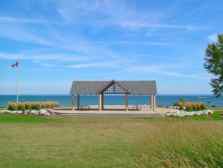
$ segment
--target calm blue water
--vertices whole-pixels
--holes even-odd
[[[223,106],[223,97],[219,98],[215,98],[214,96],[208,95],[201,95],[203,96],[195,95],[188,96],[182,95],[160,95],[157,97],[158,105],[163,106],[167,106],[171,105],[176,102],[181,98],[183,98],[186,100],[198,102],[202,102],[208,105],[221,106]],[[24,96],[20,96],[20,101],[57,101],[62,106],[70,106],[71,104],[71,100],[70,96],[66,95],[22,95]],[[105,104],[123,104],[125,99],[121,96],[106,96],[105,99]],[[129,100],[129,104],[145,104],[149,101],[148,97],[143,96],[131,97],[130,95]],[[94,96],[83,96],[80,101],[81,105],[93,104],[97,104],[98,102],[98,97]],[[6,106],[8,102],[17,100],[15,95],[0,95],[0,107],[2,107]]]

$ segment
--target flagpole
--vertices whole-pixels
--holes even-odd
[[[16,102],[18,105],[19,101],[19,66],[17,66],[16,69]],[[17,58],[17,63],[19,61]]]

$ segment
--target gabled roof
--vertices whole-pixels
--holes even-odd
[[[117,84],[125,91],[127,90],[130,95],[152,95],[157,94],[156,82],[154,81],[143,80],[141,81],[116,81],[112,80],[114,81],[73,81],[71,89],[71,94],[74,95],[98,95],[102,92],[103,92],[113,84]]]
[[[125,93],[129,93],[128,88],[126,88],[121,84],[117,81],[111,80],[113,81],[109,81],[111,82],[104,88],[99,92],[101,93],[105,92],[109,90],[109,88],[113,87],[118,88],[116,87],[121,88],[122,91],[120,92]]]

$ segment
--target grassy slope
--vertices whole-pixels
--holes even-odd
[[[62,168],[67,167],[90,168],[112,167],[116,168],[127,167],[133,168],[138,167],[142,168],[153,167],[210,167],[223,167],[223,124],[216,113],[214,118],[198,117],[184,119],[170,118],[151,119],[135,118],[119,118],[93,117],[89,118],[85,117],[49,118],[42,117],[22,116],[0,115],[0,167],[15,168],[46,168]]]

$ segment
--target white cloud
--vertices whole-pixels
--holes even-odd
[[[151,10],[145,11],[141,11],[137,10],[134,6],[130,6],[128,1],[106,0],[99,1],[95,0],[88,1],[90,0],[76,1],[71,1],[64,0],[57,2],[57,11],[67,22],[75,24],[82,22],[84,17],[85,24],[88,24],[100,26],[116,26],[125,29],[127,28],[132,30],[137,29],[146,29],[144,28],[151,29],[174,29],[190,31],[205,29],[203,27],[187,24],[177,25],[179,24],[171,24],[163,20],[169,16],[164,10],[160,11]]]
[[[73,36],[70,35],[70,32],[62,32],[56,29],[52,26],[47,26],[49,27],[45,30],[47,31],[47,36],[45,36],[37,31],[33,31],[33,29],[20,24],[15,23],[13,24],[2,24],[0,27],[0,37],[5,38],[19,42],[23,42],[28,43],[41,45],[41,46],[53,48],[60,49],[67,51],[72,51],[77,53],[78,51],[79,55],[81,55],[87,57],[113,57],[114,55],[113,51],[108,48],[104,46],[98,45],[97,42],[92,42],[81,36],[83,35],[73,32]]]
[[[48,68],[71,68],[75,69],[98,68],[121,68],[121,67],[124,62],[128,64],[129,60],[123,60],[122,58],[110,57],[108,61],[106,59],[98,57],[93,57],[76,55],[52,53],[51,54],[42,52],[41,53],[37,53],[32,51],[28,52],[27,51],[24,53],[0,53],[0,60],[20,60],[21,62],[24,60],[30,60],[34,63],[38,64],[41,66]]]
[[[50,22],[46,20],[41,19],[37,19],[33,18],[34,19],[28,18],[22,18],[7,16],[0,16],[0,23],[20,23],[35,24],[41,24],[52,23],[54,22]]]
[[[38,44],[46,46],[52,46],[53,44],[52,42],[45,38],[40,36],[39,35],[34,33],[29,29],[25,26],[20,24],[15,23],[13,24],[3,23],[5,24],[1,24],[0,29],[0,37],[10,39],[21,42],[26,42],[31,43]]]
[[[0,53],[0,59],[14,60],[18,58],[21,60],[31,60],[35,63],[39,64],[41,66],[48,68],[57,68],[88,69],[93,69],[97,68],[105,70],[112,69],[129,73],[140,74],[155,74],[159,75],[172,77],[177,78],[202,79],[209,79],[209,76],[205,74],[200,74],[192,72],[190,73],[186,73],[182,72],[183,63],[171,64],[150,64],[142,63],[144,64],[139,64],[137,59],[130,59],[130,57],[120,58],[122,57],[112,57],[108,60],[103,58],[90,58],[77,56],[73,55],[74,56],[63,54],[55,54],[41,53],[37,54],[35,53],[29,52],[26,54],[22,54],[16,53],[12,54],[6,53]]]
[[[138,60],[134,60],[135,64],[130,61],[127,55],[124,56],[103,44],[131,44],[154,45],[163,46],[168,45],[171,43],[151,41],[117,40],[109,41],[108,42],[88,40],[85,36],[78,32],[72,31],[62,31],[53,25],[47,25],[42,32],[40,28],[35,31],[36,29],[26,24],[37,24],[48,23],[48,21],[44,20],[24,18],[16,18],[3,16],[5,17],[0,17],[0,37],[6,38],[17,41],[37,44],[54,49],[61,49],[67,51],[74,51],[76,54],[60,54],[53,52],[45,52],[41,53],[23,52],[13,54],[5,53],[0,53],[0,59],[16,59],[19,55],[20,59],[37,61],[45,67],[54,67],[55,65],[44,61],[56,61],[65,62],[68,64],[61,64],[68,68],[112,68],[123,69],[127,68],[132,71],[137,72],[150,72],[169,76],[182,77],[183,75],[186,77],[193,77],[193,74],[186,74],[155,65],[154,66],[148,65],[136,65]],[[156,29],[169,29],[192,30],[198,29],[196,26],[186,25],[164,24],[162,18],[164,14],[152,11],[153,12],[143,13],[132,8],[122,1],[112,1],[108,0],[100,1],[78,1],[59,1],[57,8],[58,12],[66,21],[71,23],[70,27],[74,23],[78,24],[83,22],[91,24],[98,24],[104,26],[116,26],[124,28],[137,29],[147,29],[151,28]],[[105,60],[110,60],[110,62],[103,61]]]
[[[129,41],[125,40],[126,41],[121,40],[119,41],[108,41],[104,42],[102,41],[98,41],[94,42],[97,44],[106,45],[144,45],[159,46],[168,46],[172,44],[170,42],[154,41],[135,41],[127,40]]]
[[[90,60],[87,58],[82,57],[75,55],[62,54],[54,53],[40,53],[38,54],[30,52],[26,52],[25,54],[19,53],[0,53],[0,59],[5,60],[17,60],[15,59],[24,60],[41,61],[55,61],[62,62],[60,61],[67,62],[73,61],[71,62],[77,61]]]
[[[200,27],[189,25],[181,25],[169,24],[157,23],[153,24],[155,23],[144,22],[146,21],[141,22],[137,21],[124,21],[116,24],[120,24],[118,25],[125,28],[135,28],[133,29],[140,28],[147,28],[164,29],[172,29],[187,30],[189,31],[194,30],[203,29]]]
[[[126,70],[132,72],[149,73],[154,73],[160,75],[173,77],[178,78],[183,78],[200,79],[209,79],[209,76],[205,75],[207,74],[202,74],[188,73],[180,72],[179,67],[178,69],[179,65],[178,64],[168,65],[155,64],[151,65],[147,64],[148,65],[143,64],[139,65],[131,66]]]
[[[82,68],[117,68],[117,65],[112,63],[113,62],[87,62],[85,63],[75,64],[66,66],[66,67],[71,68],[79,69]]]

